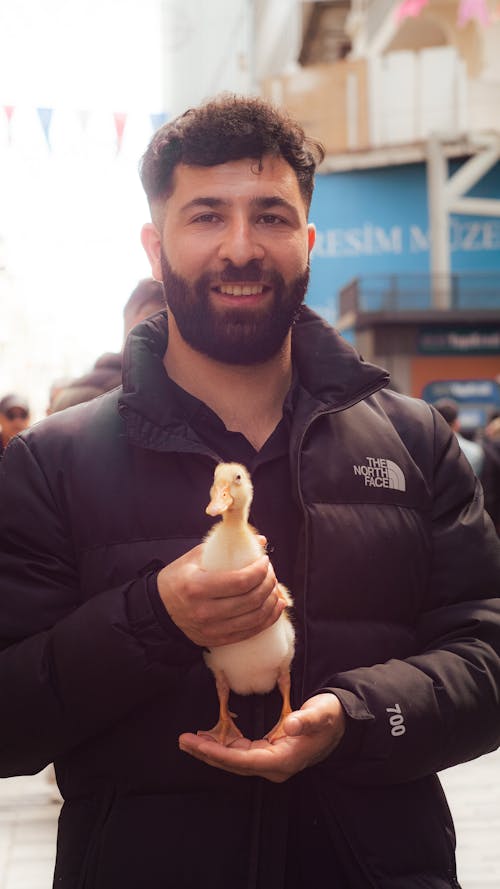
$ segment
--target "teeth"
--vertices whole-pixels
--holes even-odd
[[[219,288],[220,292],[227,295],[238,296],[242,296],[257,295],[263,292],[263,285],[246,285],[226,284],[222,284]]]

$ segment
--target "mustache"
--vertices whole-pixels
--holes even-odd
[[[217,278],[224,283],[259,282],[264,282],[265,274],[261,262],[258,260],[252,259],[245,266],[239,267],[229,262],[224,270]]]

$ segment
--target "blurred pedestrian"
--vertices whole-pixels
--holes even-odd
[[[156,280],[152,278],[147,278],[140,281],[131,294],[125,305],[123,310],[124,326],[124,343],[129,333],[138,323],[151,315],[165,308],[165,296],[162,282]]]
[[[3,397],[0,402],[0,459],[3,454],[8,443],[14,436],[28,427],[30,422],[30,410],[28,402],[23,396],[12,393]]]
[[[500,416],[494,416],[484,430],[482,443],[484,454],[484,460],[481,478],[484,492],[485,507],[493,521],[498,535],[500,536]]]
[[[88,401],[102,394],[115,388],[121,384],[122,370],[122,353],[109,352],[100,356],[95,363],[91,371],[61,386],[52,386],[50,402],[46,413],[51,414],[73,405]],[[166,307],[162,284],[151,278],[141,280],[131,294],[123,310],[124,326],[123,343],[131,329],[142,320]]]
[[[482,445],[463,436],[460,431],[459,408],[457,403],[450,399],[441,399],[436,402],[434,406],[443,417],[454,432],[462,451],[466,457],[477,476],[481,476],[484,458],[484,454]]]
[[[59,394],[69,386],[72,381],[72,377],[61,377],[53,381],[49,390],[49,402],[45,412],[47,416],[51,415],[54,411],[53,406]]]

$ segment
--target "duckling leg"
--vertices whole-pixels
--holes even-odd
[[[279,720],[272,730],[265,735],[266,739],[271,742],[285,736],[285,733],[282,726],[285,719],[292,711],[290,700],[290,688],[291,684],[290,669],[281,670],[278,680],[278,686],[282,696],[282,708]]]
[[[233,741],[243,736],[233,720],[234,714],[229,711],[228,706],[230,688],[227,682],[225,675],[221,670],[215,673],[216,688],[219,702],[219,719],[216,725],[211,729],[207,731],[199,730],[197,735],[210,737],[225,746],[229,746]]]

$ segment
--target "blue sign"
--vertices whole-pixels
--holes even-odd
[[[485,426],[488,421],[490,410],[500,408],[500,385],[496,382],[484,379],[477,380],[442,380],[429,383],[424,387],[422,395],[425,400],[431,403],[444,399],[450,399],[458,404],[460,424],[463,429],[477,429]]]
[[[429,247],[426,170],[424,163],[329,174],[318,174],[309,218],[317,227],[317,240],[311,259],[311,280],[307,302],[331,322],[336,321],[338,308],[337,297],[341,288],[354,278],[365,275],[429,272]],[[500,218],[452,215],[450,224],[451,271],[498,271],[500,267]],[[500,198],[500,164],[498,164],[469,192],[471,196]],[[461,165],[454,160],[450,165],[450,173]]]
[[[419,353],[438,355],[449,354],[472,355],[500,355],[500,323],[496,329],[479,325],[467,325],[453,328],[441,326],[423,327],[417,331],[417,349]]]

